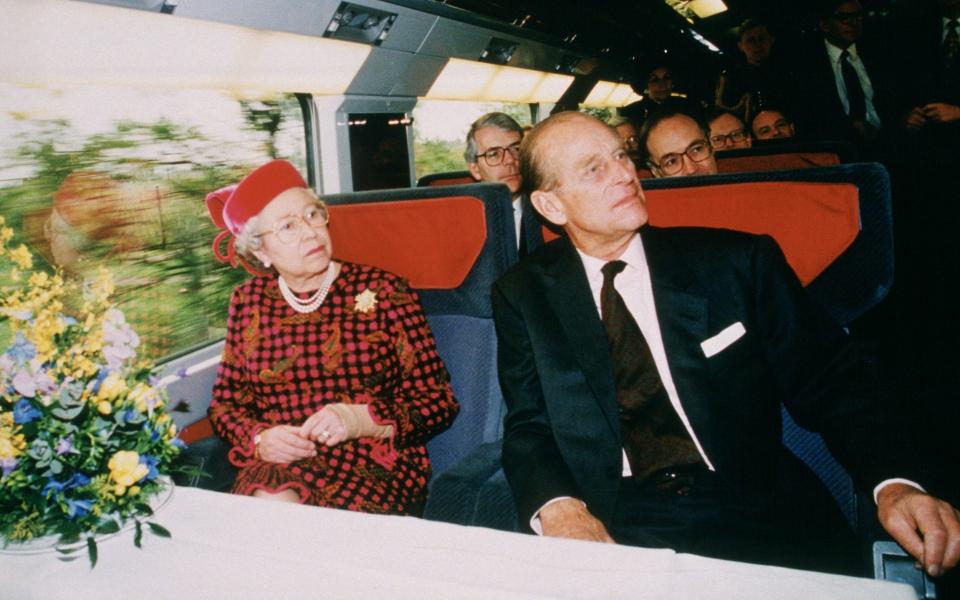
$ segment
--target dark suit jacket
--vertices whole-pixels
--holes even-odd
[[[795,87],[791,95],[794,104],[789,108],[797,127],[797,134],[805,139],[830,140],[837,139],[859,141],[849,118],[844,111],[837,87],[832,65],[821,38],[808,47],[805,64],[798,69],[799,74],[793,79]],[[857,43],[857,53],[866,68],[874,92],[873,103],[885,129],[896,126],[898,100],[893,95],[895,90],[886,61],[870,48],[868,44]]]
[[[532,252],[544,244],[542,229],[542,223],[539,215],[533,206],[527,194],[523,194],[521,198],[522,221],[521,222],[521,235],[525,238],[527,253]]]
[[[858,372],[861,363],[842,330],[808,299],[772,238],[726,231],[689,228],[660,229],[648,226],[641,229],[663,342],[681,403],[708,457],[721,476],[746,493],[769,494],[785,479],[809,477],[781,444],[780,403],[784,403],[799,424],[823,434],[835,455],[863,488],[869,489],[886,478],[918,476],[905,468],[897,445],[879,435],[882,424],[869,380]],[[506,273],[494,286],[493,305],[498,341],[500,382],[509,411],[505,419],[503,466],[514,495],[522,526],[547,501],[560,495],[581,498],[596,517],[609,523],[621,479],[621,438],[608,343],[578,255],[566,237],[548,244]],[[699,344],[739,321],[747,333],[709,359]]]

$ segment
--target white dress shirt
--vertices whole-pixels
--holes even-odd
[[[882,128],[882,123],[873,103],[874,92],[871,81],[862,60],[860,60],[856,48],[856,44],[852,44],[846,49],[850,56],[849,60],[855,71],[859,80],[865,97],[866,113],[866,119],[869,124],[877,128]],[[841,66],[842,54],[844,50],[824,40],[825,47],[829,57],[835,78],[835,84],[844,112],[849,115],[850,111],[850,106]]]
[[[663,343],[653,295],[652,285],[643,247],[639,234],[636,234],[619,259],[627,264],[623,271],[614,279],[614,286],[622,297],[631,315],[637,323],[650,349],[665,390],[671,403],[705,463],[710,470],[715,470],[691,426],[681,404],[669,367]],[[608,262],[585,254],[577,250],[586,271],[588,281],[598,313],[602,318],[600,297],[603,280],[602,267]],[[626,478],[632,474],[624,451],[623,458],[623,474]]]
[[[523,235],[522,226],[522,218],[523,214],[522,207],[522,195],[518,195],[513,198],[512,204],[517,246],[519,249],[521,237]]]

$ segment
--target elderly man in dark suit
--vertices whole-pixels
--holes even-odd
[[[902,447],[882,437],[885,429],[855,351],[842,331],[810,301],[770,237],[695,228],[660,229],[648,225],[643,193],[633,165],[614,131],[592,117],[570,111],[550,117],[526,136],[521,151],[521,169],[537,211],[567,234],[527,257],[494,285],[493,301],[499,344],[500,381],[509,410],[505,420],[503,463],[522,523],[545,535],[658,547],[739,560],[837,570],[848,570],[851,556],[842,518],[822,484],[780,444],[780,401],[784,402],[799,423],[820,432],[862,489],[874,489],[882,523],[933,575],[953,566],[960,560],[960,527],[955,509],[912,484],[922,478]]]

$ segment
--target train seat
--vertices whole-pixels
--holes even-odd
[[[893,252],[890,183],[885,169],[880,164],[852,164],[799,170],[743,173],[691,178],[669,178],[644,181],[651,224],[662,226],[690,225],[725,228],[772,235],[779,242],[789,262],[813,298],[827,310],[839,324],[847,325],[886,297],[893,280]],[[426,512],[426,518],[515,530],[516,519],[510,494],[501,470],[484,463],[482,459],[499,460],[498,443],[482,445],[468,460],[441,475],[434,483]],[[830,490],[850,523],[857,528],[860,519],[856,494],[849,476],[830,454],[820,435],[803,429],[783,410],[783,444],[810,466]],[[471,499],[462,498],[457,512],[447,512],[445,507],[432,504],[433,498],[443,496],[447,487],[463,493],[477,490]]]
[[[440,172],[422,176],[417,182],[417,187],[447,186],[477,183],[468,170],[462,171]]]

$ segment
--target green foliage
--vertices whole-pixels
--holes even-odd
[[[614,110],[608,107],[601,107],[581,106],[579,111],[595,117],[606,123],[615,115]]]
[[[424,175],[442,172],[463,170],[467,169],[463,156],[464,146],[463,142],[458,143],[434,139],[415,139],[415,153],[416,175],[418,179]]]

